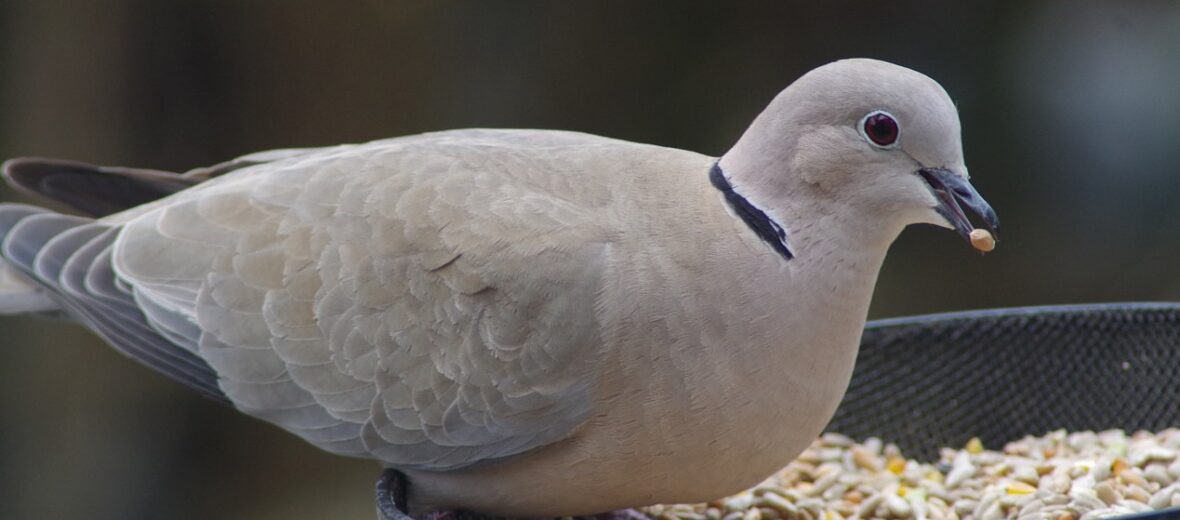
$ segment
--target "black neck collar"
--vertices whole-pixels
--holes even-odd
[[[713,186],[723,193],[726,201],[737,216],[741,218],[743,222],[777,253],[786,260],[790,260],[794,257],[787,244],[785,231],[778,223],[736,191],[726,178],[718,162],[713,164],[708,175]]]

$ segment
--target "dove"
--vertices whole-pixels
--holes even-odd
[[[117,350],[210,398],[278,426],[329,452],[379,461],[378,510],[384,517],[462,510],[492,515],[532,517],[592,514],[658,503],[707,501],[751,487],[792,460],[825,428],[848,385],[876,279],[890,245],[907,225],[924,223],[951,228],[971,244],[972,215],[994,234],[997,215],[968,180],[955,105],[937,82],[913,70],[871,59],[848,59],[815,68],[777,95],[727,152],[719,157],[567,131],[475,129],[443,131],[342,146],[262,152],[182,174],[32,158],[10,160],[3,171],[14,186],[72,208],[74,215],[21,204],[0,204],[0,311],[49,313],[67,317],[94,331]]]

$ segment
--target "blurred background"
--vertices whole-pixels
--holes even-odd
[[[413,2],[409,1],[295,2],[280,0],[110,0],[102,2],[0,0],[0,157],[40,155],[109,164],[183,170],[267,148],[324,145],[470,126],[554,128],[558,127],[721,155],[772,97],[801,73],[831,60],[859,56],[885,59],[922,71],[942,83],[960,107],[967,160],[976,185],[998,211],[1004,223],[998,251],[982,258],[950,232],[929,228],[910,229],[895,245],[880,276],[872,318],[995,306],[1130,300],[1180,300],[1180,233],[1180,2],[987,1],[971,2]],[[2,318],[0,327],[0,519],[372,519],[375,464],[329,456],[266,424],[188,394],[182,387],[126,360],[74,325],[27,318]]]

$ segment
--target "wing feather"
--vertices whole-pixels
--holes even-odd
[[[187,316],[198,327],[197,350],[219,374],[224,393],[242,410],[276,423],[329,450],[351,454],[366,453],[398,467],[446,470],[512,455],[569,437],[590,414],[592,385],[589,353],[600,341],[594,306],[606,253],[602,206],[608,195],[599,187],[579,184],[583,170],[571,167],[602,153],[603,140],[576,134],[475,131],[436,134],[286,155],[268,164],[241,167],[177,195],[168,203],[128,218],[114,249],[114,268],[135,292],[153,325],[169,334],[188,338],[194,331],[176,316]]]
[[[70,315],[95,331],[122,353],[214,399],[224,401],[225,397],[216,386],[215,376],[208,364],[184,346],[171,341],[149,322],[136,305],[131,295],[114,283],[114,274],[107,260],[117,229],[89,219],[62,215],[37,209],[0,205],[0,231],[3,235],[3,256],[25,276],[45,289],[48,296]]]

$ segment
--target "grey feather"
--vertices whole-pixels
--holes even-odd
[[[114,230],[85,218],[62,215],[32,208],[0,204],[0,231],[4,232],[1,250],[5,259],[42,287],[73,317],[98,333],[120,352],[216,400],[226,401],[217,384],[217,376],[203,360],[161,335],[150,326],[129,293],[119,292],[113,284],[114,274],[109,265],[110,246],[115,236]],[[103,287],[103,292],[92,291],[91,287]],[[94,261],[105,256],[106,260]]]
[[[154,170],[113,167],[101,167],[81,162],[56,159],[32,158],[21,158],[6,161],[0,168],[8,184],[30,195],[56,202],[86,215],[95,217],[108,215],[157,200],[191,186],[200,180],[181,176],[176,174]]]
[[[222,378],[222,387],[239,408],[285,427],[324,448],[354,452],[360,448],[392,465],[438,470],[457,468],[519,453],[566,437],[587,418],[589,383],[573,377],[583,362],[572,345],[594,341],[588,325],[567,326],[593,311],[591,299],[572,305],[551,300],[549,291],[594,292],[597,250],[585,248],[585,236],[567,236],[571,229],[593,230],[595,215],[550,193],[537,179],[513,179],[514,168],[473,170],[485,155],[470,145],[499,147],[508,152],[556,143],[573,144],[591,138],[570,133],[534,142],[509,133],[474,131],[470,142],[447,133],[286,154],[263,166],[243,166],[177,195],[166,204],[128,219],[114,247],[114,269],[133,288],[139,308],[164,336],[197,337],[197,350]],[[537,250],[571,269],[549,272],[552,284],[539,293],[502,241],[543,236],[551,243]],[[568,339],[558,341],[535,329],[534,314],[550,316]],[[487,188],[482,199],[461,185],[474,173]],[[532,202],[523,206],[497,206],[505,190]],[[334,436],[332,448],[320,441],[323,428],[352,434]],[[492,222],[491,214],[523,212],[520,218]],[[499,237],[480,226],[499,226]]]

